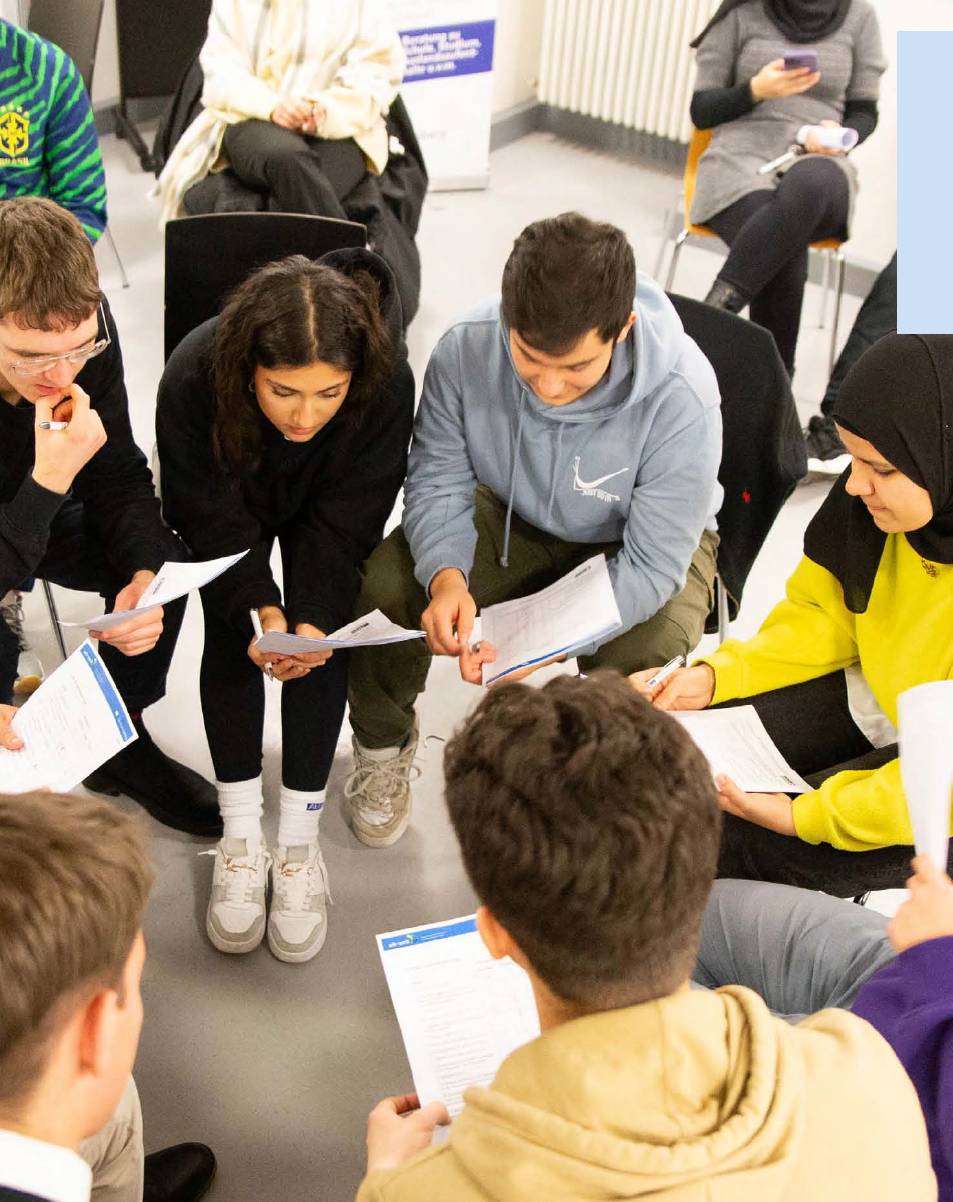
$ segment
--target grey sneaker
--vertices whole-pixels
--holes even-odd
[[[36,691],[45,678],[41,661],[37,655],[30,647],[25,637],[23,629],[24,616],[22,604],[22,596],[19,590],[11,590],[0,601],[0,618],[5,621],[17,638],[19,654],[16,680],[12,691],[18,696],[26,696]]]
[[[356,837],[367,846],[381,848],[391,846],[401,837],[410,821],[412,804],[410,783],[420,775],[420,769],[413,763],[419,739],[419,719],[415,717],[414,726],[407,743],[394,758],[382,761],[372,758],[361,746],[356,738],[352,739],[355,766],[345,785],[344,795],[348,799],[351,825]]]
[[[267,926],[269,948],[278,959],[290,963],[300,963],[312,959],[324,944],[327,931],[327,903],[330,898],[328,876],[319,845],[315,844],[284,848],[279,846],[272,864],[272,895]]]
[[[264,842],[243,839],[223,838],[214,849],[198,854],[215,856],[212,889],[207,912],[206,928],[209,939],[218,950],[227,953],[242,954],[253,950],[261,943],[265,930],[267,881],[270,858]]]

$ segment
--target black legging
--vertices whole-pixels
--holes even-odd
[[[228,126],[224,136],[223,148],[233,170],[240,180],[249,187],[269,193],[269,207],[272,211],[310,214],[344,219],[347,215],[340,202],[361,182],[367,171],[367,160],[353,139],[324,139],[283,128],[270,121],[248,120]]]
[[[911,872],[910,861],[915,852],[912,846],[899,845],[858,852],[837,849],[826,843],[814,844],[769,830],[741,818],[725,814],[717,877],[772,881],[821,891],[840,897],[851,897],[869,890],[902,887]],[[837,672],[811,681],[724,703],[723,707],[753,704],[767,731],[789,764],[815,789],[829,777],[844,770],[873,770],[898,757],[897,744],[875,750],[850,716],[844,672]]]
[[[849,189],[846,174],[837,164],[822,156],[811,155],[797,162],[782,176],[776,189],[751,192],[706,221],[731,249],[719,275],[750,301],[750,318],[772,333],[789,376],[793,374],[804,289],[808,272],[808,246],[813,242],[845,235],[849,204]]]
[[[252,632],[238,631],[213,610],[202,590],[206,634],[200,672],[200,693],[206,732],[217,779],[223,782],[251,780],[261,773],[265,702],[263,673],[246,655]],[[305,676],[281,684],[282,783],[293,790],[316,791],[326,786],[343,719],[347,690],[347,652],[338,651],[322,666],[314,668]]]

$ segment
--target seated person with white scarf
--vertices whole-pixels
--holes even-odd
[[[399,39],[382,0],[340,0],[332,5],[316,5],[304,0],[245,0],[213,0],[208,35],[199,59],[205,81],[202,99],[205,107],[178,142],[157,183],[164,221],[180,215],[184,192],[210,172],[230,165],[243,184],[269,193],[272,210],[345,218],[340,202],[369,171],[380,174],[388,161],[388,138],[383,118],[396,97],[405,64]]]

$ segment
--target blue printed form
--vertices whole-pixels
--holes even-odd
[[[494,961],[484,946],[471,916],[379,935],[376,941],[416,1087],[422,1106],[436,1100],[444,1101],[453,1119],[463,1107],[463,1091],[471,1085],[488,1086],[508,1053],[540,1034],[532,988],[525,972],[510,960]]]
[[[24,747],[15,752],[0,747],[0,788],[5,792],[22,792],[42,788],[66,793],[137,736],[126,708],[107,669],[92,644],[87,639],[41,686],[18,711],[12,723],[13,730],[23,739]]]

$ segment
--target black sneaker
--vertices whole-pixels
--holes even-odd
[[[824,415],[815,415],[810,418],[805,434],[805,446],[808,459],[808,472],[836,476],[841,474],[850,462],[850,456],[837,433],[834,421],[831,417]]]
[[[207,1191],[215,1175],[216,1161],[211,1149],[201,1143],[182,1143],[145,1156],[143,1202],[197,1202]]]
[[[162,824],[190,834],[219,838],[222,834],[222,824],[214,786],[193,770],[170,758],[156,746],[140,717],[132,719],[139,738],[125,747],[83,781],[84,786],[89,790],[111,796],[125,795],[136,801]]]

